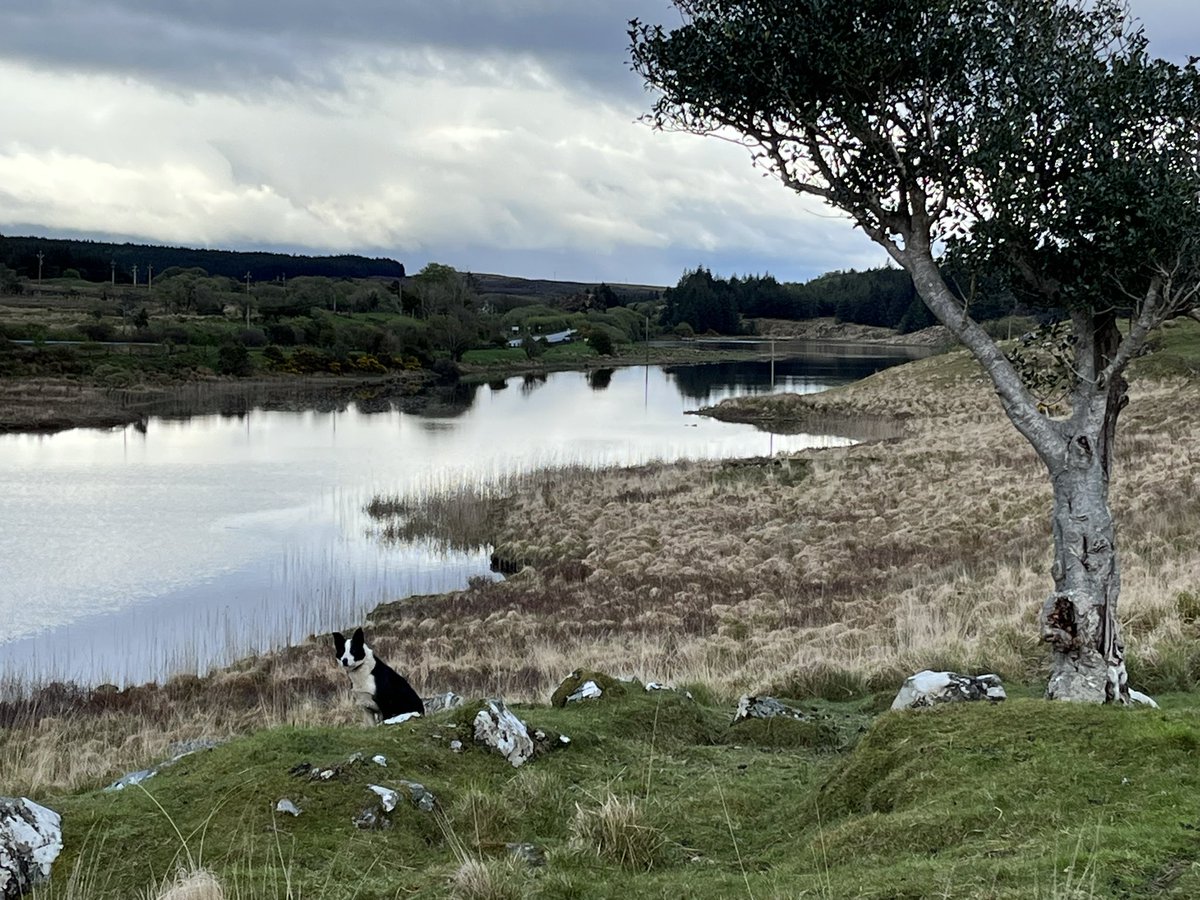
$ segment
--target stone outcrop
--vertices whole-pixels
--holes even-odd
[[[58,813],[23,798],[0,798],[0,898],[8,899],[25,896],[36,885],[49,877],[52,864],[62,850],[61,818]]]
[[[948,672],[935,672],[927,670],[915,674],[906,679],[891,706],[891,710],[917,709],[946,703],[983,700],[998,702],[1007,699],[1000,677],[993,674],[969,676]]]

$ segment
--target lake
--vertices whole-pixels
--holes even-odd
[[[635,367],[507,378],[488,384],[458,386],[452,403],[433,415],[412,415],[379,403],[347,404],[345,408],[286,412],[255,409],[240,414],[150,419],[143,427],[0,436],[0,677],[27,683],[56,679],[125,685],[184,671],[201,673],[239,657],[361,622],[366,612],[383,600],[461,589],[472,576],[492,577],[487,546],[459,553],[424,541],[384,544],[365,508],[373,496],[422,494],[499,482],[512,475],[546,467],[632,465],[658,460],[748,457],[852,443],[842,436],[767,433],[752,426],[685,414],[728,397],[776,391],[815,393],[923,354],[906,348],[800,348],[780,343],[780,353],[805,353],[774,361]]]

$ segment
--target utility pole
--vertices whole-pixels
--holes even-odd
[[[132,271],[133,285],[136,289],[138,282],[138,267],[135,263],[132,267]]]
[[[148,267],[148,292],[152,292],[153,274],[153,266],[151,263]]]
[[[250,327],[250,288],[251,274],[248,270],[245,276],[246,291],[245,310],[245,315],[246,327]]]
[[[38,290],[39,296],[42,292],[42,274],[44,255],[40,249],[37,254],[38,266]]]
[[[111,284],[115,287],[115,271],[116,265],[115,260],[110,261],[111,271]]]

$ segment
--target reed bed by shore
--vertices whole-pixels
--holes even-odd
[[[719,414],[790,419],[846,417],[893,423],[891,437],[842,449],[808,451],[782,458],[533,473],[485,492],[449,490],[419,503],[379,509],[399,533],[462,533],[466,521],[493,538],[498,562],[515,573],[502,582],[479,579],[461,593],[405,599],[376,608],[367,625],[372,645],[426,695],[445,691],[543,702],[567,672],[579,667],[694,686],[720,699],[748,691],[842,699],[896,687],[904,676],[920,668],[989,669],[1021,682],[1038,683],[1044,662],[1034,619],[1050,584],[1049,488],[1039,461],[1007,421],[982,375],[963,354],[950,354],[891,369],[846,388],[810,396],[771,396],[726,404]],[[31,791],[93,784],[164,756],[173,742],[199,736],[222,737],[273,725],[351,722],[356,718],[323,636],[298,646],[247,660],[216,674],[115,691],[55,686],[0,701],[0,785]],[[1122,425],[1112,502],[1119,523],[1123,571],[1121,610],[1134,685],[1144,691],[1189,690],[1200,682],[1200,548],[1200,379],[1160,377],[1136,381]]]

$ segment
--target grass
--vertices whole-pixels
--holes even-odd
[[[1199,698],[1200,623],[1200,384],[1158,353],[1185,361],[1200,343],[1200,329],[1184,322],[1138,368],[1142,375],[1168,363],[1169,375],[1137,378],[1122,423],[1112,501],[1121,528],[1123,624],[1133,686],[1160,696],[1163,711],[1054,707],[1033,699],[1044,676],[1034,617],[1049,584],[1049,493],[1040,464],[1003,418],[986,382],[960,353],[883,372],[848,388],[790,401],[803,414],[892,418],[901,428],[885,443],[800,453],[785,465],[712,462],[537,474],[500,485],[501,509],[468,493],[393,512],[433,535],[465,517],[485,520],[499,556],[524,567],[504,582],[383,605],[370,616],[371,642],[427,695],[449,689],[471,697],[504,695],[531,724],[571,735],[572,747],[518,769],[476,750],[450,752],[452,717],[364,731],[320,640],[246,661],[210,677],[106,692],[54,687],[0,703],[0,783],[65,813],[68,846],[48,896],[64,896],[72,872],[92,875],[86,897],[131,897],[173,879],[181,861],[211,870],[231,895],[329,897],[453,896],[602,897],[1188,897],[1200,894],[1196,754],[1200,747]],[[1016,699],[1002,706],[881,715],[903,677],[922,667],[1000,671]],[[365,785],[389,777],[421,781],[439,798],[442,820],[403,809],[390,831],[360,832],[348,822],[369,799]],[[552,691],[573,669],[672,682],[697,698],[627,689],[596,703],[550,707]],[[102,794],[97,789],[119,774],[166,757],[172,740],[207,736],[230,742],[185,759],[146,784],[163,810],[141,793]],[[744,691],[790,698],[813,716],[809,722],[729,725],[735,698]],[[603,852],[592,828],[609,803],[655,850],[632,867]],[[287,772],[299,762],[332,763],[358,752],[389,756],[388,770],[356,767],[330,784],[301,783]],[[533,842],[547,853],[544,868],[508,862],[511,842]],[[307,810],[298,820],[270,814],[283,795]]]
[[[1001,705],[963,705],[919,712],[870,714],[867,703],[826,704],[828,716],[854,718],[861,724],[838,750],[781,742],[760,743],[728,721],[732,702],[711,706],[669,695],[633,691],[613,701],[560,708],[527,704],[516,711],[531,724],[571,734],[573,746],[513,770],[501,757],[470,746],[462,754],[450,751],[451,719],[437,716],[392,728],[268,728],[181,761],[137,790],[53,792],[39,799],[64,813],[67,845],[50,887],[34,896],[62,896],[72,870],[103,871],[86,896],[95,900],[128,896],[204,869],[233,897],[287,896],[328,898],[437,897],[682,897],[975,898],[1193,896],[1200,887],[1196,831],[1200,816],[1200,775],[1193,762],[1200,745],[1200,704],[1193,695],[1167,696],[1160,711],[1054,705],[1022,696]],[[374,800],[366,785],[394,783],[394,778],[421,781],[439,800],[434,814],[402,803],[384,830],[356,830],[350,820]],[[337,778],[315,781],[292,772],[301,763],[344,764]],[[534,844],[546,865],[530,867],[507,850],[514,843]],[[304,810],[298,818],[271,811],[284,796]],[[387,756],[386,770],[368,761],[377,752]]]

